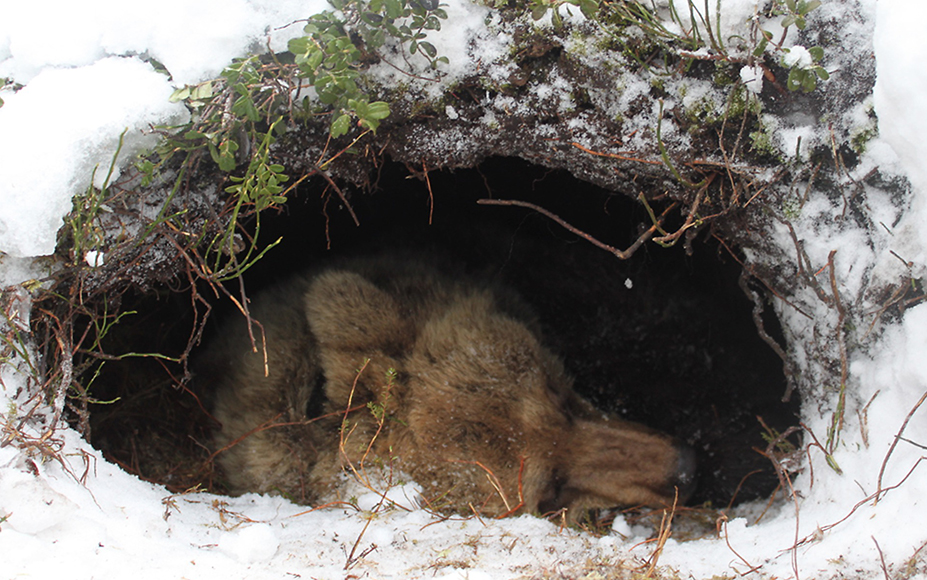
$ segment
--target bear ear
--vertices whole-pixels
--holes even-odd
[[[335,270],[323,273],[312,281],[304,297],[307,319],[312,333],[322,347],[347,350],[387,350],[391,347],[398,349],[408,342],[411,334],[409,323],[403,320],[400,305],[396,298],[356,272]]]

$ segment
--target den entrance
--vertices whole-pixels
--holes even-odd
[[[303,187],[279,213],[261,216],[262,240],[283,240],[233,285],[236,294],[243,285],[250,297],[306,267],[337,257],[400,249],[433,253],[517,290],[539,315],[546,344],[561,357],[575,380],[576,390],[600,409],[672,434],[698,450],[699,470],[697,489],[689,504],[718,507],[769,496],[779,484],[773,465],[763,454],[768,438],[798,423],[798,396],[782,403],[786,388],[782,361],[757,334],[753,302],[743,293],[736,251],[714,237],[708,227],[671,248],[645,243],[629,260],[620,260],[572,232],[552,218],[527,207],[479,204],[484,199],[525,201],[542,208],[605,244],[627,248],[651,221],[646,208],[637,201],[521,160],[494,158],[473,169],[417,174],[401,164],[383,164],[370,191],[346,190],[351,209],[323,182]],[[108,402],[91,407],[91,442],[128,471],[178,492],[197,486],[223,493],[223,476],[212,463],[209,377],[197,376],[182,386],[183,368],[161,358],[133,358],[105,363],[94,385],[94,399]],[[188,289],[179,288],[124,297],[123,309],[138,312],[110,335],[110,351],[180,355],[187,347],[191,334],[193,303]],[[208,341],[218,319],[238,315],[227,298],[206,295],[213,304],[203,340]],[[767,307],[764,328],[782,343]]]

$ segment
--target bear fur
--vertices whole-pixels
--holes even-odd
[[[256,352],[241,316],[224,327],[204,357],[197,376],[215,387],[215,418],[222,424],[215,436],[217,458],[232,493],[281,493],[300,503],[312,503],[328,495],[346,467],[387,463],[423,486],[423,502],[442,511],[504,515],[522,511],[543,513],[566,509],[574,516],[585,508],[672,504],[677,491],[681,502],[691,490],[694,473],[693,453],[666,435],[601,413],[575,394],[562,362],[542,345],[540,328],[530,309],[510,290],[452,272],[442,272],[436,261],[394,256],[354,260],[303,275],[260,294],[251,312],[264,331],[254,325]]]

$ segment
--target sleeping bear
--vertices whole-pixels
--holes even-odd
[[[222,424],[215,435],[217,458],[232,493],[280,493],[299,503],[313,503],[330,495],[346,466],[388,464],[422,486],[422,503],[443,511],[501,516],[523,512],[543,514],[565,510],[571,519],[589,508],[641,505],[663,506],[690,495],[695,479],[694,452],[667,435],[602,413],[577,395],[560,359],[544,346],[538,322],[528,306],[509,289],[453,271],[437,260],[392,255],[356,259],[311,271],[258,295],[251,310],[255,340],[253,344],[242,315],[228,322],[205,352],[196,374],[215,391],[214,417]]]

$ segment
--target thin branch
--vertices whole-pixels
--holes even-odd
[[[927,398],[927,391],[925,391],[918,401],[908,413],[899,430],[895,436],[889,450],[883,460],[879,473],[877,483],[877,489],[873,505],[877,504],[880,498],[880,495],[883,490],[882,485],[884,473],[888,462],[904,432],[909,422],[914,414]]]
[[[573,226],[551,212],[535,204],[517,200],[484,199],[477,200],[478,204],[485,205],[516,206],[531,209],[551,219],[569,231],[585,239],[597,247],[607,251],[622,260],[630,258],[641,245],[648,240],[660,229],[662,221],[669,212],[677,206],[679,202],[674,202],[663,212],[658,220],[633,243],[627,249],[622,250],[601,242],[592,236]]]
[[[802,310],[796,305],[788,300],[774,289],[765,279],[758,275],[752,267],[744,263],[733,251],[722,238],[715,234],[713,236],[743,268],[749,272],[753,277],[765,286],[771,293],[800,314],[813,321],[812,316]]]
[[[741,289],[753,303],[752,317],[758,333],[761,338],[780,358],[783,364],[783,372],[787,380],[786,391],[782,398],[782,402],[789,402],[795,386],[794,375],[791,362],[784,350],[767,332],[762,318],[762,314],[764,310],[763,301],[759,293],[754,291],[749,287],[748,280],[748,273],[746,269],[742,269],[738,282]]]
[[[663,165],[662,161],[649,160],[640,158],[626,156],[626,155],[598,152],[587,148],[575,142],[569,143],[574,147],[582,151],[592,155],[626,161],[655,165]]]
[[[885,561],[884,555],[882,550],[874,536],[871,536],[879,554],[881,567],[885,580],[891,580]]]

